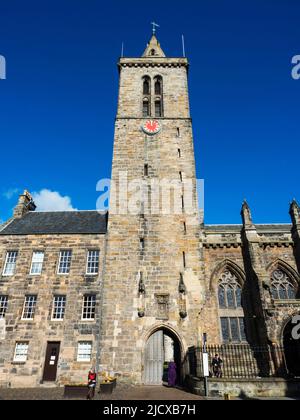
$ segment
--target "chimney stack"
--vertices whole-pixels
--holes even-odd
[[[26,189],[22,195],[20,195],[18,203],[14,210],[14,213],[13,218],[16,219],[21,218],[29,212],[31,211],[35,211],[36,207],[36,206],[31,195]]]

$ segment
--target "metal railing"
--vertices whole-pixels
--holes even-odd
[[[227,379],[250,379],[272,377],[286,377],[288,374],[285,362],[284,349],[279,346],[268,346],[264,347],[252,346],[245,344],[236,345],[232,344],[224,345],[207,345],[207,352],[209,356],[209,361],[211,376],[215,376],[213,374],[212,360],[216,354],[222,359],[221,377]],[[203,371],[202,358],[203,352],[202,348],[197,348],[193,347],[189,349],[188,355],[190,374],[199,377],[203,377]]]

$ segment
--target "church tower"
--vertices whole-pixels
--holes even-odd
[[[189,347],[199,344],[200,334],[199,314],[204,298],[201,271],[200,225],[193,139],[188,90],[188,72],[189,64],[187,58],[167,58],[154,33],[141,58],[121,58],[119,62],[120,79],[118,109],[116,120],[112,177],[112,185],[103,291],[103,300],[101,352],[101,370],[115,373],[124,381],[139,384],[162,384],[164,362],[174,359],[182,376],[187,367],[182,363]]]

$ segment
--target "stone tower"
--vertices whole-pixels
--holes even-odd
[[[121,58],[119,62],[120,80],[118,109],[116,121],[112,177],[113,185],[111,196],[103,292],[103,301],[101,353],[101,369],[118,374],[121,380],[134,383],[160,384],[163,363],[173,358],[180,364],[182,376],[186,368],[182,362],[189,347],[199,343],[200,333],[199,314],[204,297],[204,292],[201,286],[201,269],[200,228],[192,128],[188,91],[188,72],[189,64],[187,58],[167,58],[154,34],[141,58]]]

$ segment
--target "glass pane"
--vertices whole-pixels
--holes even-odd
[[[238,320],[237,318],[231,318],[230,321],[231,331],[231,335],[232,341],[239,342],[240,340],[240,336]]]
[[[235,306],[234,291],[231,287],[227,287],[227,300],[228,308],[235,308]]]
[[[245,325],[244,318],[239,318],[240,330],[240,334],[242,341],[246,341],[246,334]]]
[[[157,95],[161,95],[161,84],[158,80],[155,84],[155,94]]]
[[[219,287],[219,307],[222,308],[226,308],[225,293],[225,291],[223,287]]]
[[[221,318],[221,322],[222,334],[223,342],[228,342],[230,339],[230,335],[228,319],[226,318]]]
[[[296,292],[295,288],[291,285],[288,285],[288,298],[291,299],[296,299]]]
[[[236,292],[236,303],[238,308],[241,308],[242,306],[242,289],[239,287],[237,287]]]
[[[287,292],[285,286],[281,285],[279,288],[279,297],[281,300],[285,300],[289,297],[287,297]]]
[[[161,117],[162,115],[162,110],[161,103],[160,101],[156,101],[155,104],[155,116],[157,117]]]
[[[89,251],[88,254],[87,270],[87,274],[98,274],[99,268],[99,258],[100,252],[98,251]]]
[[[143,115],[144,117],[148,117],[150,114],[150,106],[148,101],[144,101],[143,104]]]
[[[145,95],[149,95],[150,93],[150,86],[149,81],[145,80],[144,82],[143,89],[143,94]]]
[[[272,287],[271,291],[273,299],[277,300],[278,298],[279,300],[278,292],[276,288],[277,287]]]

